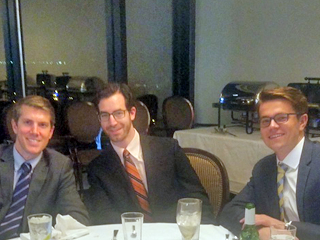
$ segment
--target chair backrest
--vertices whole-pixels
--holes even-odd
[[[149,111],[151,119],[151,124],[155,124],[157,120],[158,108],[158,97],[156,95],[152,94],[146,94],[139,97],[137,97],[137,101],[138,100],[144,103],[147,107]]]
[[[198,176],[203,186],[208,194],[210,202],[213,208],[213,213],[216,218],[220,212],[225,204],[229,201],[229,181],[228,177],[227,172],[224,165],[220,159],[214,155],[206,151],[194,148],[184,148],[183,150],[189,159],[191,164]]]
[[[97,111],[93,103],[89,102],[73,102],[67,109],[67,120],[70,133],[76,140],[80,142],[87,143],[94,142],[95,138],[98,134],[100,129],[100,123],[98,118]]]
[[[167,135],[172,135],[175,130],[188,129],[192,127],[194,119],[194,112],[193,107],[190,101],[185,98],[181,96],[172,96],[167,98],[166,98],[163,103],[162,110],[163,118],[165,126],[169,132],[172,131]]]
[[[5,117],[5,123],[6,129],[5,127],[5,132],[8,137],[9,138],[5,140],[8,140],[15,141],[16,136],[12,128],[11,119],[12,121],[13,109],[13,104],[10,105],[6,107],[8,108],[4,109],[3,114]]]
[[[150,116],[149,111],[146,105],[142,102],[138,100],[137,100],[135,105],[137,110],[135,120],[134,118],[133,124],[134,126],[140,134],[148,134],[149,127],[150,123]]]

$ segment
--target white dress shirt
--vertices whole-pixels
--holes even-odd
[[[300,160],[303,147],[305,139],[305,137],[303,137],[300,141],[290,153],[286,156],[282,162],[288,166],[288,169],[285,174],[284,181],[284,187],[283,192],[284,204],[283,204],[285,215],[285,220],[286,222],[293,221],[300,221],[297,208],[296,193],[297,178],[298,174]],[[277,162],[279,163],[280,162],[277,157]]]
[[[133,139],[132,140],[128,145],[126,149],[127,149],[130,152],[130,156],[136,167],[137,168],[143,183],[146,189],[146,191],[148,191],[148,187],[147,182],[145,167],[143,157],[142,149],[140,141],[140,137],[139,133],[135,130],[135,134]],[[125,149],[117,146],[115,145],[111,142],[112,145],[116,152],[120,158],[123,165],[124,165],[123,152]]]

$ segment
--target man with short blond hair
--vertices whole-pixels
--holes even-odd
[[[27,96],[16,103],[13,107],[13,116],[11,122],[12,128],[16,136],[14,144],[0,146],[0,240],[16,237],[22,232],[28,232],[27,216],[31,214],[40,213],[47,213],[52,215],[54,223],[57,214],[67,215],[68,214],[84,224],[88,224],[88,214],[86,209],[80,198],[76,189],[71,160],[63,155],[51,149],[46,148],[53,134],[54,129],[55,117],[53,108],[48,100],[39,96]]]

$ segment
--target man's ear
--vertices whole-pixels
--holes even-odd
[[[18,128],[16,121],[13,119],[11,119],[11,126],[14,133],[17,134]]]
[[[302,131],[306,128],[308,121],[308,114],[304,113],[306,114],[301,115],[299,120],[300,122],[300,130]]]
[[[137,112],[136,107],[131,107],[130,111],[129,112],[130,118],[132,122],[135,118],[136,116],[136,110]]]

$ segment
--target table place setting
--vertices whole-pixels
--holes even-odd
[[[69,215],[62,215],[58,214],[56,218],[56,223],[54,229],[52,226],[52,216],[48,214],[44,214],[35,214],[28,216],[28,222],[30,233],[20,233],[20,240],[51,240],[49,239],[64,240],[75,239],[89,234],[89,228],[79,222]]]

